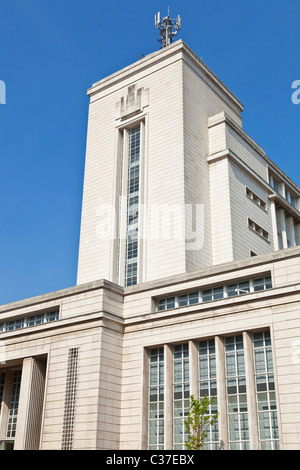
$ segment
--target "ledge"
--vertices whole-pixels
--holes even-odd
[[[249,268],[255,267],[264,269],[263,266],[274,262],[297,257],[300,257],[300,246],[290,248],[248,258],[242,260],[238,260],[207,267],[195,272],[179,274],[175,276],[147,282],[134,286],[124,288],[124,295],[130,295],[128,294],[138,293],[175,285],[181,283],[189,282],[201,279],[209,278],[218,275],[222,275],[228,272],[239,271]]]
[[[99,92],[121,81],[158,63],[162,63],[162,61],[178,53],[182,53],[192,61],[209,79],[212,82],[235,104],[242,113],[244,107],[238,99],[210,69],[205,64],[182,40],[179,40],[164,48],[149,54],[142,59],[98,81],[92,85],[92,87],[87,90],[87,95],[90,97]]]

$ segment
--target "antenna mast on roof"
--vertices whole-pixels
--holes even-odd
[[[170,45],[173,41],[174,36],[176,36],[178,31],[181,29],[181,19],[179,15],[177,19],[170,18],[169,13],[169,6],[168,8],[168,16],[161,18],[160,11],[155,17],[155,26],[160,30],[161,38],[160,40],[162,48]]]

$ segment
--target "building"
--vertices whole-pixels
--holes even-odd
[[[207,449],[300,449],[300,190],[244,131],[242,125],[242,104],[190,49],[185,43],[179,40],[94,84],[88,91],[90,101],[77,286],[0,307],[0,448],[55,450],[59,449],[184,450],[184,421],[191,395],[202,397],[207,394],[216,398],[210,412],[219,411],[217,425],[211,428],[206,445]]]

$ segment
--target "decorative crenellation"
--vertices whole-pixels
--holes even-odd
[[[123,120],[140,113],[143,112],[144,108],[149,105],[149,90],[142,87],[138,88],[136,84],[135,84],[128,87],[126,95],[121,97],[121,99],[116,106],[117,110],[117,114],[116,118]]]

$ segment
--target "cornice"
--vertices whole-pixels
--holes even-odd
[[[87,91],[88,96],[91,97],[97,93],[122,81],[159,63],[163,66],[163,62],[173,56],[179,55],[177,59],[189,58],[216,87],[220,90],[236,105],[241,112],[244,108],[242,104],[238,99],[210,69],[205,64],[182,40],[178,40],[169,46],[154,52],[148,55],[142,59],[106,77],[95,83]]]

